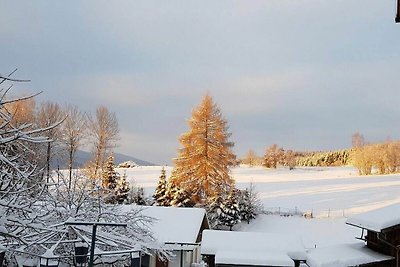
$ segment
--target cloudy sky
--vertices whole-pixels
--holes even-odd
[[[15,86],[14,94],[44,91],[36,101],[48,100],[78,105],[82,110],[93,112],[99,105],[105,105],[118,116],[121,132],[121,138],[117,151],[160,164],[170,163],[179,147],[178,136],[187,130],[187,122],[192,110],[207,91],[211,93],[229,123],[236,154],[241,157],[251,148],[261,155],[268,145],[275,143],[288,149],[309,150],[340,149],[351,145],[351,135],[359,130],[369,141],[383,140],[389,136],[394,139],[400,138],[400,25],[394,24],[396,0],[290,0],[196,1],[186,0],[151,1],[25,1],[3,0],[0,11],[0,72],[5,74],[18,67],[16,78],[30,78],[32,83]]]

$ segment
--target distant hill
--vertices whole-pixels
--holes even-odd
[[[156,164],[139,159],[134,157],[119,153],[114,153],[115,160],[115,164],[117,165],[123,162],[129,161],[133,161],[137,164],[141,166],[156,166]],[[78,167],[82,167],[87,161],[91,159],[91,153],[86,151],[78,150],[76,154],[76,166]],[[54,166],[59,165],[55,162],[51,164]],[[60,165],[60,168],[64,168],[67,166],[64,166]]]

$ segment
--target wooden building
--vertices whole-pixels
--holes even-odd
[[[205,230],[203,233],[203,238],[201,248],[201,254],[205,257],[209,267],[248,267],[252,266],[273,267],[296,267],[306,260],[306,252],[303,244],[300,239],[289,235],[264,233]]]
[[[164,261],[157,256],[151,255],[146,257],[145,265],[141,264],[144,267],[189,267],[194,263],[198,263],[201,261],[200,248],[200,243],[202,239],[202,233],[204,229],[209,229],[209,226],[205,210],[200,208],[184,208],[170,207],[150,206],[145,208],[141,211],[141,215],[155,219],[153,223],[149,227],[157,241],[163,244],[166,249],[174,255],[169,261]],[[129,209],[129,206],[124,207]]]
[[[359,266],[368,267],[372,266],[377,267],[386,267],[391,265],[387,265],[393,257],[388,256],[372,250],[367,247],[363,242],[356,242],[348,244],[346,243],[333,245],[317,248],[309,249],[307,257],[307,266],[312,267],[333,266],[348,267]]]
[[[367,247],[372,250],[391,257],[391,259],[381,263],[372,264],[367,266],[380,267],[400,267],[400,205],[396,204],[354,216],[348,219],[346,223],[349,225],[357,227],[361,229],[361,235],[357,238],[365,242]]]

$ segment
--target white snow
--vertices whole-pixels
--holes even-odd
[[[354,225],[377,232],[379,232],[384,229],[393,226],[400,224],[400,204],[395,204],[386,207],[355,215],[348,218],[347,223]]]
[[[142,215],[156,219],[153,224],[149,226],[155,237],[159,242],[166,243],[195,243],[205,216],[205,210],[200,208],[187,208],[165,207],[152,206],[146,207],[141,211]],[[128,209],[136,206],[127,206],[123,209]]]
[[[337,245],[329,247],[316,249],[312,250],[308,252],[307,264],[311,267],[338,267],[357,266],[368,263],[379,262],[392,259],[392,257],[383,255],[379,253],[373,251],[367,248],[362,242],[358,244],[349,244]]]
[[[360,236],[361,230],[359,229],[345,224],[347,218],[321,218],[309,219],[297,216],[291,216],[287,217],[276,215],[259,215],[256,219],[249,224],[245,223],[241,224],[238,230],[249,232],[259,232],[284,234],[301,237],[303,243],[306,248],[317,248],[329,246],[342,243],[349,243],[360,242],[354,238]]]
[[[15,258],[17,262],[18,266],[18,267],[29,266],[37,266],[38,264],[38,258],[31,258],[18,255],[16,255]]]
[[[245,252],[241,251],[221,251],[216,254],[215,259],[215,263],[218,264],[246,265],[259,266],[271,265],[272,266],[283,266],[287,267],[290,266],[294,266],[294,262],[286,253],[280,252],[253,252],[249,251]]]
[[[393,224],[399,224],[400,220],[396,217],[400,210],[394,210],[395,204],[400,204],[400,174],[386,175],[358,176],[356,169],[350,167],[314,168],[298,168],[292,171],[285,169],[272,170],[261,167],[238,167],[232,169],[232,175],[238,188],[245,188],[252,182],[265,208],[270,211],[296,211],[312,213],[317,218],[307,219],[296,216],[284,217],[280,216],[262,215],[248,225],[244,223],[237,227],[238,231],[272,233],[300,237],[306,248],[310,250],[310,257],[316,261],[317,266],[341,266],[327,261],[318,260],[318,254],[334,248],[338,255],[343,252],[342,260],[349,262],[354,259],[345,256],[347,251],[356,250],[360,259],[369,261],[371,255],[353,247],[356,246],[364,247],[362,242],[354,238],[362,233],[360,229],[346,225],[347,216],[350,216],[349,222],[368,228],[372,228],[378,231]],[[165,242],[193,242],[195,233],[189,238],[183,237],[191,234],[183,234],[185,228],[192,226],[189,221],[201,221],[193,217],[187,220],[182,217],[155,212],[149,216],[160,217],[160,225],[156,223],[153,227],[158,237]],[[162,166],[155,166],[147,167],[141,166],[130,169],[120,169],[121,175],[125,170],[130,182],[137,186],[144,187],[146,196],[152,195],[161,174]],[[168,179],[171,173],[172,167],[165,167]],[[336,258],[335,253],[331,253],[333,263]],[[230,254],[231,250],[219,252]],[[384,208],[379,211],[372,211],[380,208]],[[191,226],[185,226],[187,222]],[[218,256],[223,258],[224,254]],[[166,227],[161,226],[165,223]]]
[[[296,217],[268,216],[261,215],[249,225],[243,223],[239,231],[285,233],[300,236],[307,248],[319,248],[344,243],[354,243],[358,242],[355,237],[360,236],[361,230],[345,224],[347,217],[392,205],[400,203],[400,174],[373,176],[359,176],[356,169],[351,167],[330,167],[298,168],[294,170],[282,169],[268,169],[261,167],[242,167],[233,168],[231,174],[235,179],[236,185],[240,188],[245,188],[252,182],[265,208],[272,211],[293,211],[312,212],[317,219],[308,219]],[[138,186],[144,186],[146,195],[152,195],[163,167],[159,166],[143,167],[145,166],[126,170],[128,178]],[[165,167],[168,179],[171,173],[172,167]]]
[[[268,169],[261,167],[237,167],[232,169],[231,174],[239,188],[245,188],[252,182],[263,204],[267,209],[277,211],[297,210],[304,212],[313,212],[314,216],[321,217],[345,217],[394,204],[400,203],[400,174],[384,175],[359,176],[356,169],[351,167],[330,167],[298,168],[293,170],[283,169]],[[128,177],[128,181],[138,186],[144,187],[146,196],[153,194],[161,172],[162,166],[142,166],[130,169],[119,169],[122,175],[125,170]],[[173,167],[165,167],[168,179]]]
[[[206,255],[218,255],[219,253],[234,252],[239,252],[244,253],[244,259],[251,258],[250,253],[255,253],[276,252],[278,256],[283,254],[292,259],[299,260],[306,260],[306,252],[304,246],[299,238],[290,235],[266,233],[246,232],[227,231],[205,230],[203,232],[201,248],[201,254]]]

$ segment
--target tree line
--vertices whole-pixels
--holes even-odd
[[[78,149],[89,146],[92,152],[92,160],[86,164],[86,168],[91,169],[90,176],[93,178],[98,177],[103,166],[108,156],[116,145],[118,139],[119,129],[118,122],[115,113],[109,111],[107,107],[101,106],[97,108],[94,115],[87,112],[82,111],[76,106],[68,104],[63,106],[49,101],[38,103],[32,98],[22,98],[18,101],[13,101],[5,104],[4,106],[11,115],[11,123],[17,127],[27,125],[26,129],[34,129],[38,128],[47,129],[41,133],[51,141],[44,145],[37,145],[33,144],[35,150],[40,152],[35,160],[38,161],[38,167],[45,169],[45,174],[47,181],[51,174],[51,170],[55,168],[60,164],[66,163],[68,169],[72,174],[72,169],[76,167],[76,153]]]
[[[321,167],[344,166],[351,166],[356,167],[360,175],[369,175],[373,173],[380,174],[385,174],[396,173],[400,171],[400,141],[387,140],[380,143],[370,143],[366,142],[362,134],[356,133],[352,135],[352,148],[330,151],[302,152],[300,151],[286,150],[276,144],[271,145],[267,148],[263,157],[258,156],[253,150],[249,150],[239,162],[241,164],[245,164],[251,167],[256,166],[263,166],[267,168],[277,168],[278,166],[287,167],[290,169],[297,167]]]
[[[396,141],[388,140],[384,142],[380,143],[367,143],[361,133],[355,133],[352,138],[353,146],[353,164],[358,170],[360,175],[370,175],[373,173],[383,174],[398,173],[400,170],[400,141]]]

